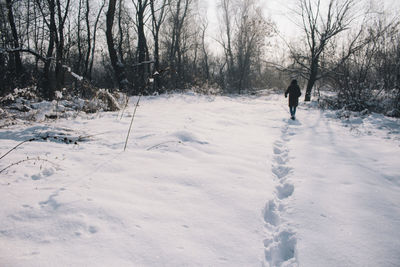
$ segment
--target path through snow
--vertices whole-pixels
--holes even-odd
[[[355,120],[358,131],[350,130],[356,127],[345,127],[349,122],[332,119],[331,112],[321,112],[303,105],[299,108],[297,121],[288,120],[286,101],[282,96],[254,97],[210,97],[191,95],[144,97],[138,110],[127,151],[122,152],[131,117],[128,111],[121,121],[118,113],[101,113],[91,117],[84,116],[73,120],[61,120],[43,125],[15,126],[0,130],[0,150],[2,154],[25,138],[37,134],[32,128],[48,133],[59,133],[75,138],[90,135],[77,145],[53,141],[26,143],[0,161],[2,167],[27,157],[45,159],[51,162],[31,161],[10,168],[0,176],[0,200],[5,204],[0,207],[0,266],[270,266],[398,266],[400,262],[400,210],[399,121],[384,118]],[[377,124],[390,126],[391,130],[379,129]]]
[[[293,138],[288,143],[293,159],[291,163],[295,176],[293,182],[295,193],[285,216],[286,220],[290,221],[296,230],[298,259],[302,266],[400,266],[400,165],[399,120],[383,118],[373,114],[367,118],[358,118],[353,124],[347,120],[327,119],[328,112],[313,110],[302,110],[301,125],[292,128]],[[379,117],[373,122],[384,124],[377,128],[373,127],[370,122],[373,117]],[[387,131],[380,131],[379,127],[386,128],[386,125],[392,128]]]
[[[288,124],[284,124],[281,129],[281,135],[279,139],[274,142],[273,151],[272,167],[272,172],[274,175],[274,180],[276,184],[274,194],[274,198],[268,201],[264,210],[264,217],[267,229],[270,231],[269,237],[264,240],[265,252],[266,259],[271,266],[279,266],[283,264],[290,265],[297,265],[297,261],[295,253],[297,240],[294,231],[288,222],[285,222],[282,218],[280,214],[286,212],[286,203],[288,202],[294,191],[294,186],[291,180],[291,176],[293,176],[293,170],[290,166],[290,156],[287,144],[293,134],[289,129],[289,125],[302,125],[298,122],[289,120]]]

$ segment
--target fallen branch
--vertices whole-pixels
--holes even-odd
[[[3,155],[0,157],[0,161],[2,159],[14,150],[16,149],[23,144],[29,142],[42,140],[45,141],[49,139],[51,139],[63,142],[67,144],[71,144],[72,143],[77,145],[79,143],[77,142],[84,141],[88,138],[96,135],[105,134],[103,133],[99,133],[101,134],[97,134],[85,136],[80,136],[75,140],[72,139],[65,136],[51,136],[47,135],[33,138],[28,139],[21,142],[12,148]]]
[[[33,161],[38,161],[47,162],[52,164],[56,167],[58,168],[59,167],[58,164],[52,162],[46,159],[36,158],[26,158],[28,159],[21,160],[17,162],[11,164],[1,170],[0,169],[0,173],[1,173],[10,168],[16,165],[20,164],[24,162]]]
[[[160,143],[152,146],[146,149],[148,151],[149,151],[162,145],[169,143],[177,143],[181,144],[183,142],[181,141],[167,141]]]
[[[128,132],[126,139],[125,145],[124,147],[124,151],[126,150],[127,144],[129,137],[130,133],[133,123],[137,108],[138,107],[141,96],[140,94],[136,103],[135,108],[133,113],[132,118]]]
[[[23,144],[27,142],[29,142],[37,140],[36,138],[33,138],[26,140],[19,143],[19,144],[15,146],[3,155],[0,157],[0,161],[2,159],[7,155],[17,148]]]

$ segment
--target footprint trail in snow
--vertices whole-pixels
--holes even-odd
[[[298,265],[296,257],[296,246],[297,240],[294,232],[290,227],[290,225],[281,217],[286,211],[286,206],[295,189],[293,184],[289,181],[293,174],[293,170],[289,165],[289,150],[286,144],[295,133],[290,131],[289,125],[286,125],[281,128],[281,138],[275,141],[273,148],[273,157],[271,169],[276,185],[273,199],[272,199],[267,202],[263,212],[267,237],[264,241],[265,253],[265,261],[271,266],[296,266]]]

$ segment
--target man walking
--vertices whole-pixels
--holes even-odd
[[[301,95],[301,92],[296,79],[293,79],[289,87],[287,89],[285,93],[285,99],[289,93],[289,105],[291,117],[292,120],[295,120],[295,117],[296,109],[298,105],[298,99]]]

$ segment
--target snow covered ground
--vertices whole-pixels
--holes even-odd
[[[256,97],[221,97],[176,94],[141,98],[126,152],[123,148],[136,98],[132,98],[128,111],[122,116],[116,112],[82,115],[75,119],[62,119],[47,123],[11,126],[0,130],[0,156],[19,143],[30,138],[48,136],[47,140],[27,142],[0,160],[0,170],[20,160],[27,160],[0,173],[0,266],[400,266],[400,121],[373,114],[359,117],[350,114],[343,120],[336,119],[332,111],[321,111],[304,104],[299,107],[296,121],[290,121],[285,98],[275,95]]]

